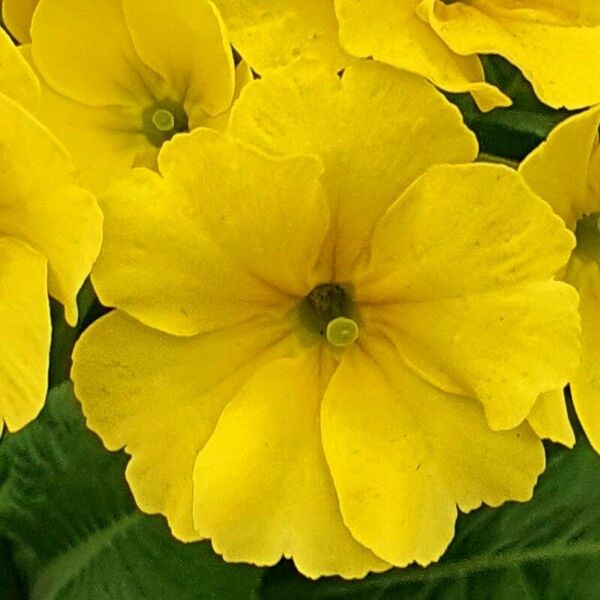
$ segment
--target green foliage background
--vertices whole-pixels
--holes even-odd
[[[509,503],[498,509],[484,508],[459,518],[456,537],[441,562],[426,568],[408,567],[350,582],[335,577],[312,581],[300,576],[288,560],[270,569],[224,563],[206,542],[184,544],[172,539],[163,517],[142,514],[136,507],[123,476],[128,458],[122,453],[109,453],[85,424],[68,379],[72,346],[83,329],[104,312],[88,283],[79,296],[82,318],[77,328],[68,327],[57,304],[52,309],[54,327],[50,376],[51,392],[41,417],[17,434],[5,434],[0,440],[0,600],[239,600],[461,600],[468,599],[513,600],[519,598],[589,600],[600,598],[600,541],[600,457],[593,452],[580,431],[574,451],[548,444],[548,469],[539,482],[533,500],[527,504]],[[564,111],[554,111],[540,104],[518,71],[496,56],[484,59],[487,77],[515,99],[512,107],[481,114],[468,95],[449,95],[480,140],[483,161],[518,162],[544,138],[553,126],[569,115]]]

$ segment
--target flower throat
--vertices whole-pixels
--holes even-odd
[[[579,254],[596,261],[600,264],[600,213],[596,212],[585,216],[578,220],[575,233],[577,241],[577,245],[576,250]]]
[[[358,325],[355,319],[356,315],[355,305],[343,285],[335,283],[318,284],[306,297],[301,304],[300,311],[301,322],[305,327],[321,336],[326,338],[329,343],[337,347],[342,347],[352,344],[358,337]]]

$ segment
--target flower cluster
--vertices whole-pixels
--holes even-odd
[[[85,329],[74,350],[71,376],[89,426],[110,450],[124,448],[130,456],[126,478],[142,511],[165,514],[174,536],[185,541],[208,539],[227,560],[270,565],[287,556],[309,577],[336,574],[352,578],[415,562],[425,566],[440,557],[452,539],[457,512],[529,499],[545,463],[543,440],[575,444],[562,389],[569,383],[577,413],[593,445],[600,451],[600,159],[600,109],[594,107],[566,120],[517,168],[477,161],[478,144],[459,111],[439,90],[471,93],[482,110],[510,104],[508,96],[486,81],[478,54],[499,53],[521,70],[542,101],[552,106],[587,107],[600,101],[600,80],[594,73],[600,47],[600,11],[591,3],[522,1],[196,0],[42,0],[28,3],[3,0],[4,21],[22,46],[0,37],[1,196],[0,201],[0,317],[5,335],[0,373],[0,423],[15,431],[36,416],[45,395],[50,333],[47,293],[63,304],[70,324],[77,323],[76,293],[88,273],[101,303],[112,310]]]

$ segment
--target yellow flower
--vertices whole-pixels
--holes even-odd
[[[232,52],[224,34],[223,24],[214,6],[206,0],[183,0],[147,2],[140,0],[42,0],[35,13],[32,26],[32,56],[36,67],[47,84],[43,89],[41,118],[69,148],[87,184],[96,190],[104,189],[109,179],[135,165],[155,167],[157,154],[163,143],[177,133],[203,126],[225,129],[229,109],[238,90],[250,77],[248,68],[243,63],[234,71]]]
[[[204,128],[172,140],[159,155],[160,174],[140,168],[114,186],[101,202],[106,216],[105,242],[93,279],[102,301],[118,308],[92,325],[76,346],[72,375],[89,424],[111,450],[125,446],[132,457],[126,475],[141,509],[165,514],[176,537],[186,540],[208,537],[227,560],[271,564],[288,555],[309,577],[337,573],[350,578],[389,566],[436,561],[452,538],[457,511],[529,498],[545,460],[540,438],[525,421],[539,393],[562,386],[574,370],[578,354],[577,296],[572,287],[552,279],[570,253],[575,240],[549,206],[530,191],[515,171],[497,165],[465,164],[477,155],[477,144],[456,110],[423,79],[374,62],[363,62],[347,69],[342,78],[313,69],[275,72],[246,87],[231,114],[230,137]]]
[[[30,31],[32,17],[39,0],[2,0],[2,16],[4,23],[13,36],[22,43],[31,42]]]
[[[483,69],[477,54],[499,54],[517,66],[531,82],[540,99],[551,106],[574,108],[588,106],[600,101],[600,79],[597,75],[597,66],[600,62],[600,4],[595,0],[584,0],[576,3],[571,0],[395,0],[215,0],[231,33],[233,43],[258,72],[295,61],[299,56],[316,58],[338,69],[351,61],[346,52],[358,57],[371,57],[399,68],[425,76],[437,86],[451,92],[470,92],[482,110],[509,105],[511,101],[500,90],[485,82]]]
[[[545,103],[554,107],[580,108],[600,101],[600,79],[597,75],[597,66],[600,61],[600,4],[595,0],[551,0],[335,0],[340,26],[341,43],[349,52],[361,56],[369,55],[399,67],[424,75],[441,88],[452,92],[471,91],[483,111],[505,103],[497,90],[483,84],[483,72],[477,54],[499,54],[518,67],[532,84],[537,96]]]
[[[21,428],[35,417],[43,405],[46,391],[51,327],[48,298],[48,292],[65,306],[67,320],[73,325],[77,322],[76,294],[89,271],[99,249],[101,236],[101,214],[92,195],[78,186],[71,161],[62,147],[32,115],[39,97],[39,85],[33,73],[5,33],[0,31],[0,119],[2,130],[0,145],[0,328],[3,334],[0,355],[0,434],[5,426],[11,431]]]
[[[529,185],[545,199],[576,235],[577,245],[563,274],[563,279],[576,287],[580,295],[580,309],[582,325],[582,354],[580,367],[571,380],[570,385],[574,404],[582,425],[594,448],[600,453],[600,202],[600,145],[598,139],[598,129],[600,125],[600,106],[567,119],[550,133],[548,140],[530,154],[521,165],[520,170]]]

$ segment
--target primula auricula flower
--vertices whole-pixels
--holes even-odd
[[[33,116],[39,97],[39,84],[32,71],[4,32],[0,30],[0,121],[2,132],[0,139],[0,329],[3,333],[0,348],[0,434],[5,426],[11,431],[20,429],[35,417],[43,405],[46,392],[51,329],[48,296],[48,292],[64,305],[68,322],[73,325],[77,322],[76,294],[88,273],[100,247],[102,220],[101,214],[92,195],[78,185],[71,160],[63,148]]]
[[[231,137],[203,128],[170,141],[159,155],[160,174],[142,168],[133,171],[101,199],[106,218],[105,241],[93,279],[102,301],[118,308],[92,325],[76,345],[72,375],[89,424],[111,450],[125,446],[132,457],[126,475],[141,509],[165,514],[175,535],[184,540],[209,538],[227,560],[271,564],[288,555],[309,576],[337,573],[349,578],[413,561],[425,564],[438,558],[452,538],[457,510],[529,498],[545,460],[540,438],[525,421],[539,393],[565,384],[578,359],[577,295],[570,285],[553,280],[553,273],[565,263],[575,241],[558,217],[509,168],[483,164],[451,165],[475,158],[477,145],[457,111],[423,79],[371,61],[348,67],[341,80],[316,69],[276,72],[246,87],[232,112]]]
[[[104,189],[111,176],[121,173],[134,165],[155,167],[160,146],[175,134],[201,126],[225,128],[230,107],[236,92],[250,77],[248,68],[242,63],[235,72],[231,48],[225,37],[224,27],[215,7],[206,0],[85,0],[41,0],[33,17],[31,51],[35,65],[48,85],[43,87],[41,118],[69,148],[87,183],[95,190]]]
[[[569,228],[575,232],[577,245],[561,278],[577,287],[580,295],[580,310],[582,323],[582,353],[580,366],[570,383],[573,401],[582,425],[595,449],[600,453],[600,149],[598,131],[600,124],[600,106],[567,119],[551,132],[546,142],[531,153],[520,166],[520,171],[531,187],[550,203],[555,212],[563,218]]]

